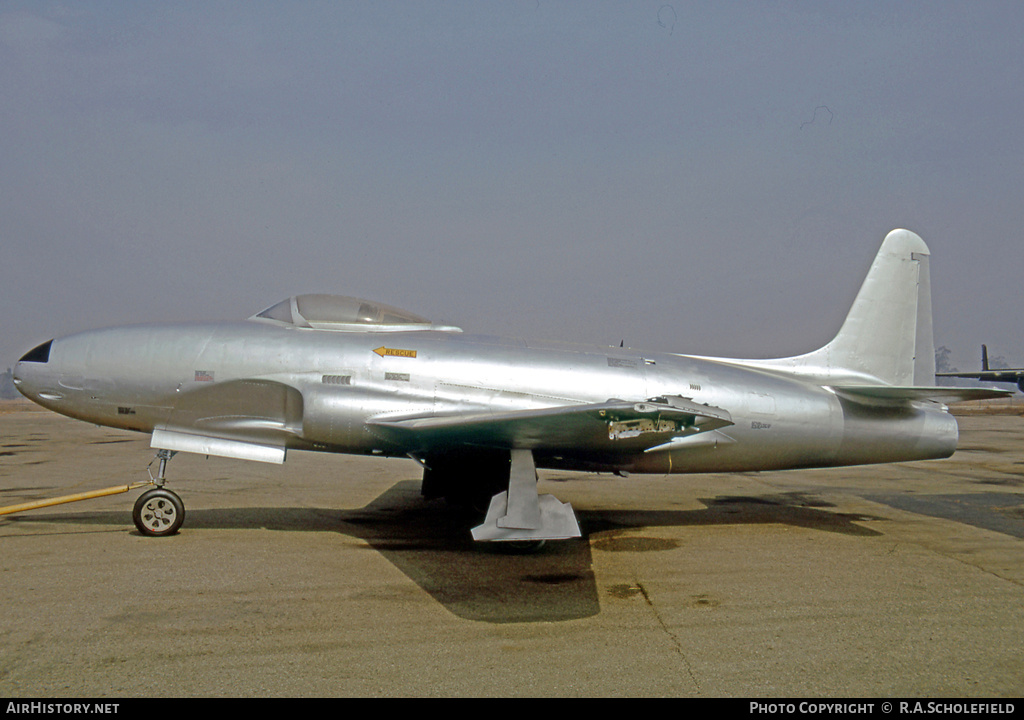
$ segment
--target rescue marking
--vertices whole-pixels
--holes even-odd
[[[383,346],[372,351],[382,357],[392,356],[393,357],[401,357],[416,358],[417,354],[417,350],[390,348]]]

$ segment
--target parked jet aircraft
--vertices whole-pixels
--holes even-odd
[[[1015,383],[1022,392],[1024,392],[1024,368],[1012,369],[1008,368],[1002,369],[990,369],[988,359],[987,346],[982,344],[982,372],[949,372],[937,373],[937,377],[949,377],[972,378],[988,382]]]
[[[132,326],[92,331],[47,341],[23,355],[13,371],[19,391],[44,407],[92,423],[148,433],[160,461],[155,486],[137,500],[133,519],[143,535],[167,535],[177,532],[185,515],[180,498],[165,487],[167,460],[177,451],[281,463],[290,449],[410,457],[422,464],[424,495],[486,504],[486,520],[472,531],[475,540],[528,542],[580,536],[573,510],[550,495],[538,496],[536,467],[614,472],[681,473],[771,470],[945,458],[955,451],[959,429],[943,403],[1006,394],[999,390],[935,387],[928,249],[920,237],[904,229],[888,233],[842,327],[832,341],[817,351],[781,359],[742,360],[470,335],[398,309],[358,299],[326,295],[297,295],[237,323]]]

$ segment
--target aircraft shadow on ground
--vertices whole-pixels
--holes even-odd
[[[512,555],[501,542],[485,545],[472,542],[468,530],[477,520],[440,502],[424,502],[416,481],[398,482],[364,508],[349,510],[317,508],[265,507],[187,510],[184,532],[192,530],[262,528],[281,531],[335,532],[357,538],[379,553],[453,614],[464,619],[494,623],[553,622],[590,617],[601,612],[591,553],[668,551],[681,547],[675,540],[637,535],[643,528],[765,524],[780,524],[859,536],[874,536],[880,534],[856,523],[877,518],[833,512],[824,504],[799,494],[760,496],[726,496],[701,500],[706,508],[689,510],[577,510],[584,539],[548,543],[539,554]],[[130,520],[121,512],[22,515],[8,521],[113,525]]]

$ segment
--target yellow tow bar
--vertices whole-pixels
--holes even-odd
[[[0,507],[0,516],[67,503],[125,493],[145,486],[156,485],[151,481],[143,481],[125,485],[114,486],[98,490],[80,493],[3,507]]]

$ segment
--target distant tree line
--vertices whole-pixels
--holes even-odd
[[[16,388],[13,381],[13,375],[12,371],[9,367],[4,374],[0,377],[0,399],[15,399],[21,397]]]

